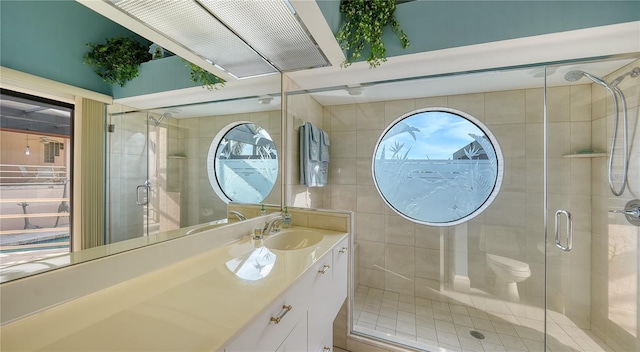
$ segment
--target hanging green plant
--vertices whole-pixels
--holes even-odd
[[[407,48],[410,44],[408,37],[400,27],[400,25],[395,16],[396,0],[341,0],[340,7],[340,11],[345,17],[344,23],[341,26],[336,36],[341,48],[349,53],[346,60],[340,66],[345,67],[350,65],[359,58],[368,44],[370,51],[367,60],[371,68],[377,67],[383,62],[387,61],[386,54],[386,50],[382,39],[383,31],[388,25],[399,39],[403,48]]]
[[[151,60],[148,51],[149,43],[145,44],[141,43],[132,37],[116,36],[117,37],[107,39],[105,44],[86,43],[92,49],[83,56],[83,63],[95,67],[94,71],[106,82],[111,84],[117,83],[121,86],[138,76],[139,68],[141,63]]]
[[[225,84],[225,80],[207,71],[199,66],[192,63],[188,61],[183,59],[187,67],[190,68],[190,77],[193,82],[198,83],[209,90],[217,89]]]

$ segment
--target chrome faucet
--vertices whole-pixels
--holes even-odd
[[[264,235],[269,235],[273,232],[279,232],[278,224],[282,222],[283,218],[282,216],[277,216],[264,223],[265,224],[262,233]]]
[[[241,221],[246,220],[246,217],[244,215],[237,211],[232,210],[228,212],[230,215],[234,215],[237,219]]]

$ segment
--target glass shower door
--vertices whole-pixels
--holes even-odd
[[[149,121],[147,112],[130,112],[126,113],[113,113],[108,116],[107,141],[107,202],[106,213],[107,225],[105,243],[112,243],[148,235],[149,231],[149,204],[151,200],[151,183],[149,177],[149,131],[153,126],[153,122]]]
[[[629,113],[629,183],[622,196],[615,196],[609,186],[609,155],[613,139],[615,112],[612,92],[601,83],[610,84],[615,78],[637,66],[639,61],[621,60],[615,72],[601,70],[598,62],[576,63],[547,69],[545,132],[546,150],[546,180],[545,184],[546,224],[546,350],[601,351],[638,351],[638,244],[639,228],[628,223],[623,215],[609,211],[623,209],[628,201],[638,198],[640,187],[638,150],[632,146],[638,145],[639,135],[634,127],[637,120],[637,79],[627,78],[619,86],[627,97]],[[613,162],[612,174],[615,188],[621,188],[623,123],[621,119],[618,128],[618,145]],[[582,74],[577,80],[572,80],[570,72],[586,72],[595,79]],[[557,75],[564,80],[559,86]]]

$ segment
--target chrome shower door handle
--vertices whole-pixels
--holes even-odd
[[[149,187],[149,182],[147,179],[144,184],[140,185],[137,186],[136,191],[136,202],[138,206],[143,206],[148,204],[149,200],[149,193],[150,185]]]
[[[564,251],[571,251],[573,246],[572,241],[572,218],[571,213],[565,210],[557,210],[555,214],[555,240],[556,246],[560,249]],[[559,236],[560,215],[565,215],[566,219],[566,239],[567,243],[564,247],[561,242]]]

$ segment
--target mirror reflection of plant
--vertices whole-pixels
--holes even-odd
[[[259,155],[260,159],[277,159],[275,145],[271,144],[269,145],[262,145],[258,146],[257,155]]]
[[[401,29],[398,21],[395,16],[396,0],[341,0],[340,11],[345,16],[344,21],[335,37],[342,49],[349,52],[345,61],[340,66],[347,67],[359,58],[367,45],[370,50],[367,61],[372,69],[387,61],[385,45],[382,39],[384,29],[389,26],[399,39],[403,48],[408,48],[410,42],[405,32]]]
[[[223,139],[220,143],[218,148],[220,149],[220,155],[217,157],[220,159],[229,159],[231,155],[231,152],[229,146],[229,142],[227,139]]]
[[[223,79],[213,74],[199,66],[192,63],[188,61],[183,59],[183,61],[190,70],[190,77],[191,81],[201,84],[205,89],[212,90],[217,89],[224,86],[226,81]]]
[[[92,49],[84,55],[83,62],[88,65],[94,67],[94,72],[106,82],[111,84],[116,83],[123,87],[127,82],[138,76],[139,68],[141,64],[150,60],[148,53],[149,42],[145,45],[132,37],[118,36],[106,39],[106,43],[102,44],[86,43]]]
[[[246,145],[247,144],[239,141],[231,140],[230,143],[230,151],[232,155],[242,155]]]

